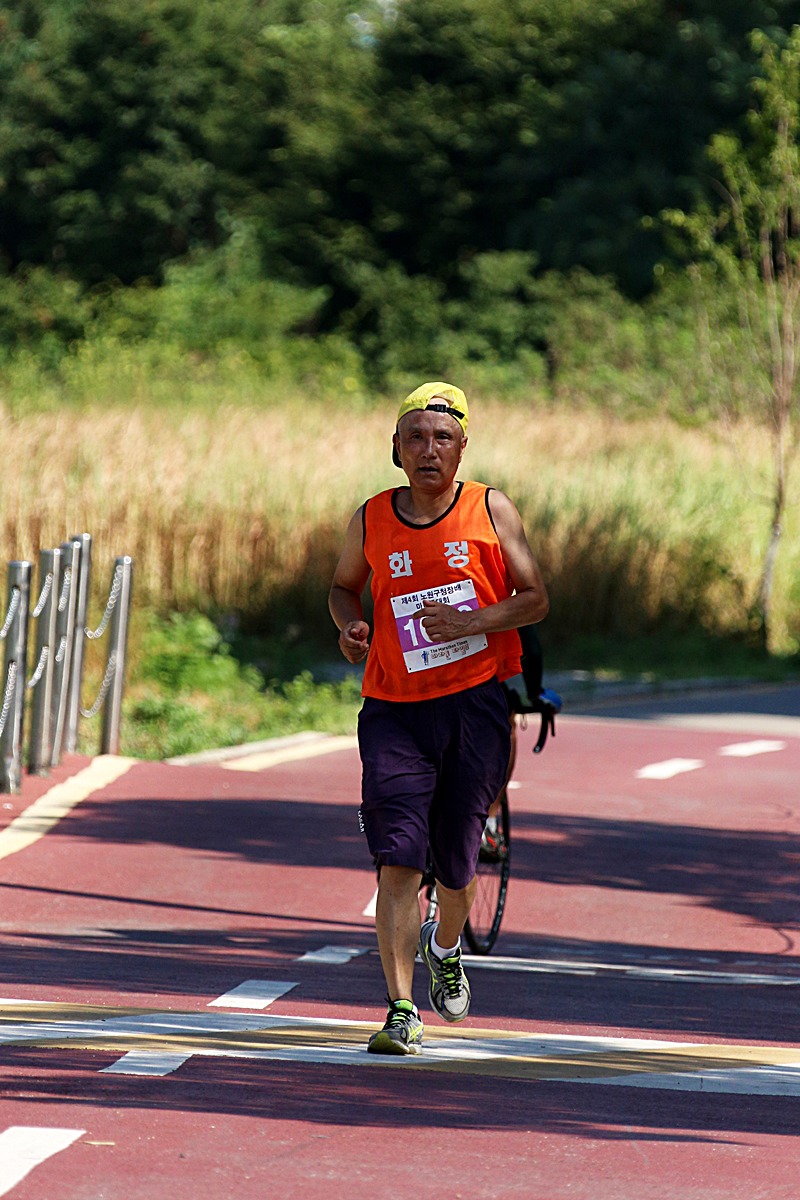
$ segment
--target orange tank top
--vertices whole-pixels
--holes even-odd
[[[371,587],[374,604],[374,627],[362,687],[363,695],[391,701],[414,701],[448,695],[476,685],[496,675],[502,680],[520,672],[520,641],[516,631],[475,635],[442,644],[429,641],[419,618],[414,616],[425,598],[471,609],[488,606],[510,596],[513,591],[489,509],[488,494],[492,489],[475,482],[459,483],[453,505],[440,517],[424,527],[410,523],[397,513],[396,500],[398,489],[389,489],[368,500],[364,507],[364,553],[373,575]]]

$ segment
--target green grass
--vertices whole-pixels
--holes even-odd
[[[359,683],[351,677],[329,682],[315,681],[309,670],[302,670],[288,678],[267,678],[253,665],[238,660],[208,617],[195,613],[159,618],[152,614],[140,614],[137,644],[127,673],[120,746],[120,753],[148,759],[176,756],[309,730],[342,734],[354,732],[360,700]],[[99,726],[83,722],[79,748],[86,753],[96,753],[100,733]]]
[[[579,637],[568,647],[547,647],[545,638],[546,670],[557,671],[585,670],[598,680],[660,683],[669,681],[707,679],[781,683],[800,679],[800,654],[769,654],[736,638],[715,638],[696,630],[670,635],[663,631],[658,634],[631,638],[591,636]]]
[[[357,683],[336,673],[343,667],[325,601],[348,518],[367,495],[403,481],[390,462],[390,438],[398,396],[366,397],[356,376],[287,383],[243,353],[189,354],[157,341],[132,346],[96,338],[46,373],[34,357],[19,357],[0,381],[0,435],[14,450],[0,476],[0,558],[31,558],[78,529],[93,533],[94,583],[89,623],[95,625],[104,607],[114,556],[125,553],[134,557],[134,604],[122,739],[122,752],[150,757],[170,756],[308,729],[351,733],[359,705]],[[534,380],[524,398],[470,389],[471,425],[463,475],[501,486],[518,504],[551,593],[551,613],[541,632],[549,670],[588,670],[606,678],[665,680],[686,677],[785,679],[797,672],[800,646],[800,508],[790,505],[776,572],[769,656],[747,644],[768,526],[771,471],[767,434],[753,420],[682,423],[666,416],[655,399],[640,417],[618,411],[609,392],[606,412],[578,394],[555,400]],[[102,647],[91,645],[84,699],[92,699],[103,673]],[[100,732],[87,725],[81,746],[95,750]]]
[[[360,681],[322,641],[295,641],[291,646],[280,640],[235,634],[228,643],[206,615],[177,613],[165,618],[141,613],[136,616],[137,634],[128,672],[121,736],[121,753],[150,760],[246,743],[308,730],[341,734],[354,734],[360,702]],[[708,678],[779,683],[800,678],[800,656],[766,655],[735,639],[710,638],[698,632],[630,639],[583,636],[567,648],[549,645],[546,623],[542,632],[546,674],[581,668],[597,681],[659,684],[670,680]],[[82,723],[80,750],[95,754],[100,734],[98,717],[94,724]]]

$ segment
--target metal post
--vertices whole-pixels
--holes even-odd
[[[67,708],[64,733],[63,748],[67,753],[74,753],[77,748],[84,660],[85,634],[89,599],[91,568],[92,538],[89,533],[70,537],[71,543],[80,545],[78,579],[76,591],[76,602],[74,618],[74,631],[69,678]]]
[[[30,682],[33,692],[33,699],[31,711],[31,731],[29,749],[29,773],[47,775],[52,754],[52,737],[51,704],[53,672],[56,644],[56,621],[59,595],[58,590],[61,553],[60,549],[40,550],[40,596],[32,615],[37,618],[34,673]]]
[[[55,654],[51,711],[52,745],[51,766],[57,766],[61,760],[68,705],[71,664],[74,640],[75,616],[80,563],[81,545],[80,541],[68,541],[61,544],[61,565],[57,604]]]
[[[118,754],[128,625],[131,601],[133,559],[129,556],[122,556],[115,559],[115,572],[120,571],[120,584],[118,597],[111,617],[108,669],[112,673],[104,708],[101,744],[101,754]]]
[[[0,741],[0,793],[19,793],[21,781],[23,721],[25,701],[29,604],[32,563],[25,561],[13,561],[8,565],[9,623],[5,640],[5,662],[2,709],[4,720]]]

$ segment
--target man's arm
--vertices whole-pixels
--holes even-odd
[[[498,603],[469,612],[461,612],[449,605],[425,603],[421,610],[426,631],[434,642],[450,641],[460,637],[482,633],[500,632],[539,622],[546,616],[549,609],[549,600],[539,566],[528,543],[521,517],[512,501],[502,492],[492,490],[489,495],[491,513],[510,580],[514,588],[514,594]]]
[[[335,571],[329,597],[329,608],[334,621],[340,631],[339,646],[347,661],[354,664],[361,662],[368,653],[369,625],[364,621],[361,597],[369,575],[370,569],[363,552],[363,506],[354,515],[349,523],[345,538],[345,545]]]

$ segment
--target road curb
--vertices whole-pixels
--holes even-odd
[[[170,765],[182,765],[189,766],[220,763],[224,761],[252,756],[258,754],[290,748],[307,743],[314,743],[336,736],[325,732],[304,731],[296,734],[199,752],[192,754],[167,758],[162,761]]]
[[[738,691],[797,686],[797,681],[788,680],[777,683],[753,678],[731,677],[698,677],[694,679],[621,681],[600,679],[587,671],[576,670],[568,672],[546,672],[545,683],[559,694],[564,702],[565,712],[580,715],[581,709],[628,699],[655,699],[686,694],[722,691]],[[278,737],[163,759],[168,765],[213,765],[227,761],[318,742],[336,736],[330,733],[309,730]]]

